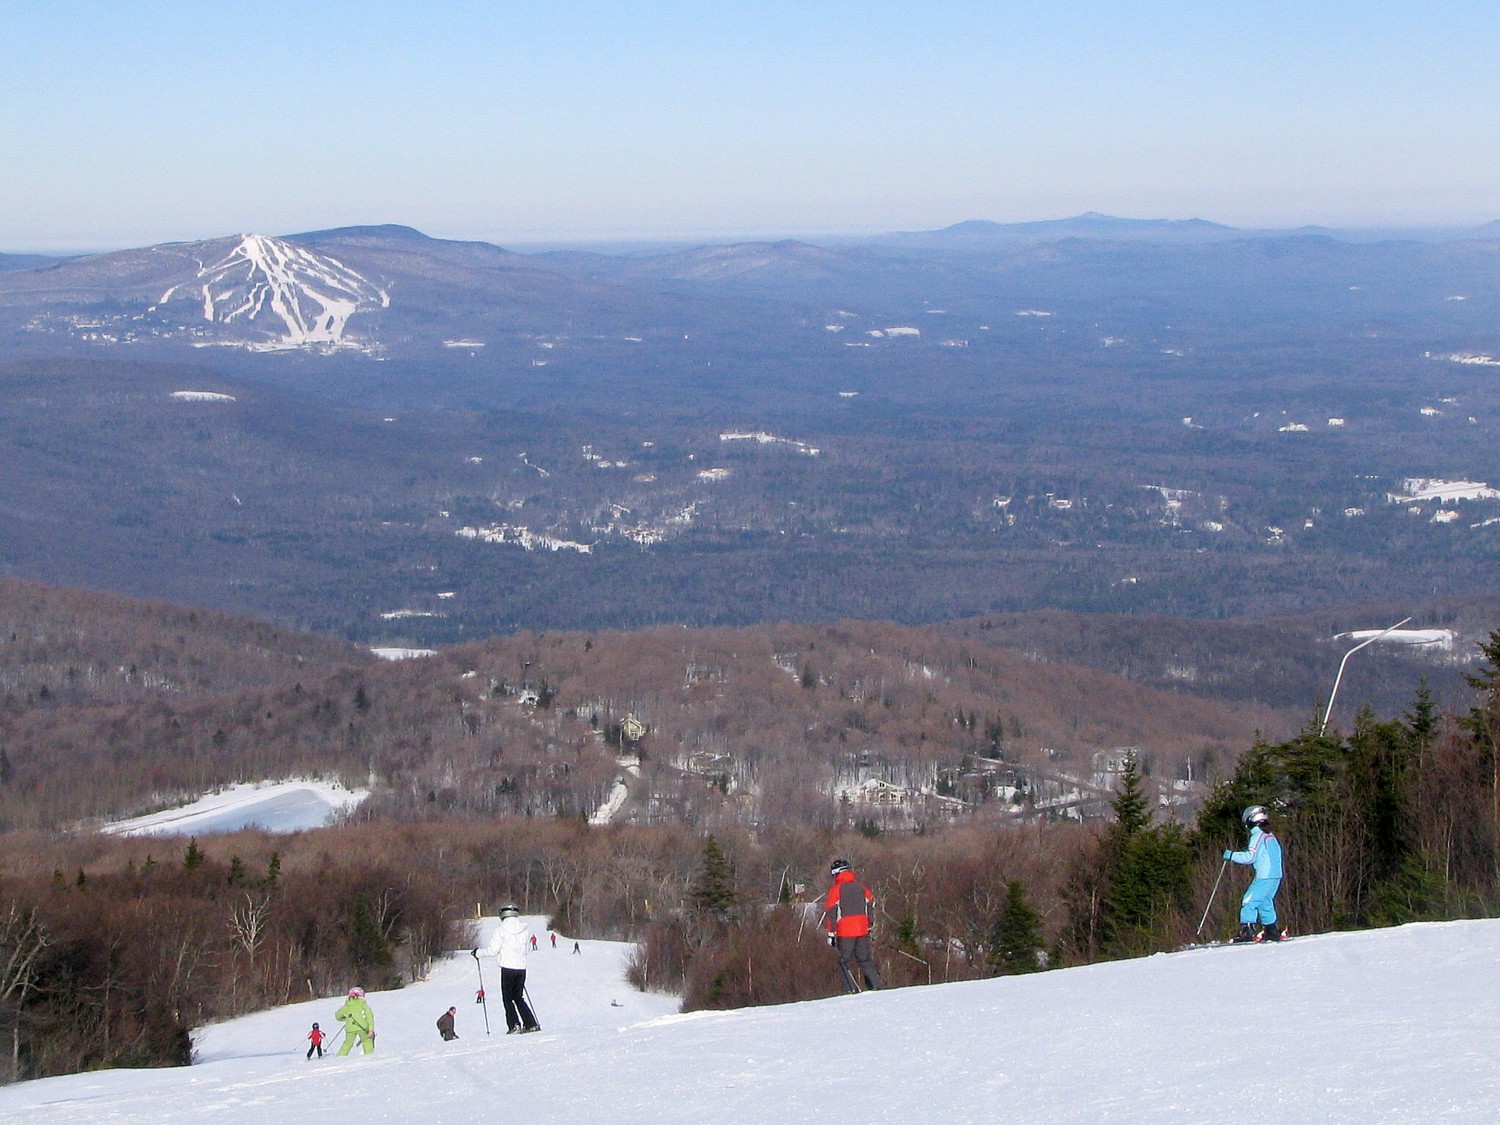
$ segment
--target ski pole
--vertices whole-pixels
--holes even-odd
[[[523,993],[527,1007],[531,1012],[533,1021],[537,1029],[540,1030],[540,1020],[536,1013],[536,1009],[531,999],[528,986],[523,983]]]
[[[482,967],[477,948],[470,951],[475,960],[479,979],[479,997],[483,1013],[486,1035],[490,1035],[490,1028],[487,1011],[487,999],[484,986],[482,972]]]
[[[347,1026],[341,1022],[339,1029],[328,1045],[328,1052],[331,1054],[338,1042],[343,1036]]]
[[[1225,859],[1222,864],[1206,906],[1195,933],[1200,936],[1215,897],[1223,875],[1229,861]]]

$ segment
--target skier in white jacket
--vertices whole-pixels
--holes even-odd
[[[521,918],[519,910],[514,904],[505,904],[499,911],[501,921],[483,952],[498,957],[501,977],[501,995],[509,1034],[515,1034],[539,1031],[540,1027],[526,999],[526,959],[530,950],[531,930]]]

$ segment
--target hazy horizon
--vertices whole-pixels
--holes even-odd
[[[0,247],[50,253],[187,241],[245,230],[276,234],[394,220],[440,237],[510,243],[672,241],[937,229],[967,219],[1030,221],[1084,213],[1206,219],[1236,227],[1466,227],[1494,219],[1493,185],[1500,177],[1500,83],[1488,53],[1500,30],[1500,9],[1463,0],[1437,13],[1419,3],[1238,6],[1103,0],[1080,9],[952,1],[920,10],[877,4],[572,4],[544,7],[443,0],[418,10],[395,3],[298,5],[272,0],[252,11],[167,1],[146,7],[23,6],[10,14],[0,54],[0,94],[17,107],[0,136]]]

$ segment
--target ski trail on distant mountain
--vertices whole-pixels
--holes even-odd
[[[315,345],[338,347],[351,344],[345,337],[348,319],[368,304],[389,307],[389,295],[383,288],[338,261],[279,239],[258,235],[244,235],[223,258],[198,270],[204,319],[228,325],[238,320],[257,321],[265,313],[280,320],[285,329],[274,341],[262,346],[268,349],[291,348]],[[164,303],[178,287],[174,286],[158,303]]]

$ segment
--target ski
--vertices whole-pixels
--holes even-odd
[[[1290,935],[1283,934],[1280,938],[1270,941],[1254,941],[1238,942],[1231,939],[1227,939],[1205,942],[1188,943],[1179,947],[1178,952],[1234,946],[1269,946],[1282,944],[1290,940]]]

